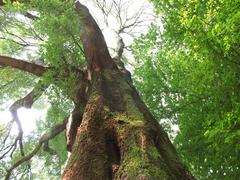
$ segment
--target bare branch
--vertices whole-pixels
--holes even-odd
[[[95,0],[95,3],[102,13],[104,17],[104,21],[113,20],[110,17],[115,19],[115,22],[117,22],[117,27],[113,27],[113,31],[116,33],[117,39],[117,45],[115,49],[114,50],[116,54],[114,58],[120,60],[122,57],[123,51],[125,47],[124,41],[121,35],[123,33],[128,35],[131,37],[132,34],[140,34],[136,31],[142,32],[143,28],[142,27],[147,25],[154,20],[152,17],[150,19],[150,13],[148,14],[149,9],[150,5],[142,4],[141,4],[136,8],[132,2],[125,0],[112,0],[111,2],[104,0]],[[104,23],[108,26],[108,21]],[[134,7],[134,11],[132,8]]]
[[[17,110],[21,108],[21,107],[30,108],[35,101],[37,99],[41,96],[42,92],[48,87],[46,85],[42,85],[40,81],[37,86],[28,94],[24,97],[20,99],[13,103],[9,109],[11,113],[12,117],[12,119],[11,123],[16,123],[18,128],[18,134],[13,144],[6,147],[5,147],[3,151],[6,151],[0,158],[1,159],[7,155],[9,153],[11,153],[10,157],[12,155],[16,149],[17,145],[17,143],[19,144],[21,155],[24,156],[23,144],[22,141],[23,135],[23,131],[21,123],[18,116]],[[6,137],[3,142],[3,148],[5,144],[5,143],[9,136],[10,131],[12,126],[10,126],[10,128],[8,132]]]
[[[13,123],[11,120],[6,126],[5,128],[4,126],[5,130],[8,129],[7,132],[7,133],[4,139],[3,140],[2,144],[3,146],[1,150],[0,151],[0,152],[5,150],[7,148],[4,148],[6,141],[10,134],[13,124]]]
[[[96,4],[97,6],[101,11],[103,15],[104,22],[108,28],[108,19],[113,7],[113,3],[112,3],[108,6],[105,0],[96,0]]]
[[[20,34],[13,33],[9,31],[7,27],[2,26],[3,32],[2,30],[3,37],[2,35],[1,39],[5,39],[6,40],[11,41],[19,45],[24,47],[31,46],[35,46],[39,45],[37,43],[33,43],[31,37],[28,37],[24,35]],[[27,27],[29,28],[28,31],[33,29],[29,23],[23,21],[23,22],[20,21],[16,19],[14,20],[18,22],[19,23],[21,23],[21,25],[20,24],[16,26],[21,26]],[[37,35],[34,32],[32,33],[35,35]],[[38,36],[37,38],[39,38]],[[25,24],[22,24],[23,23]]]
[[[17,145],[17,140],[15,140],[13,144],[9,145],[2,150],[0,151],[5,151],[5,150],[7,151],[3,153],[0,157],[0,159],[4,158],[12,149],[12,151],[10,156],[12,156],[12,154],[15,150]],[[7,135],[6,137],[8,137]]]
[[[37,153],[40,149],[42,145],[55,137],[59,134],[65,129],[67,121],[67,117],[61,124],[58,124],[54,126],[51,130],[43,135],[42,136],[39,140],[38,144],[35,147],[29,154],[23,157],[12,165],[7,171],[7,173],[5,177],[5,180],[9,180],[10,177],[13,170],[25,162],[29,160],[35,155],[37,154]]]
[[[3,27],[3,28],[5,32],[3,32],[11,36],[15,39],[17,39],[21,41],[23,43],[18,43],[21,44],[30,44],[26,42],[25,39],[24,39],[18,35],[13,33],[9,32],[7,28]],[[17,40],[16,42],[18,42]]]
[[[30,29],[32,32],[34,37],[41,41],[45,41],[43,36],[42,38],[41,35],[40,35],[36,32],[34,28],[31,27]]]
[[[19,45],[25,47],[30,46],[32,45],[27,43],[23,43],[13,40],[14,39],[9,39],[4,37],[0,37],[1,40],[11,41],[12,42]]]

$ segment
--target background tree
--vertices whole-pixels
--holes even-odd
[[[164,122],[169,121],[175,124],[179,125],[179,131],[174,141],[178,151],[195,176],[201,179],[237,179],[239,175],[239,171],[240,165],[238,160],[240,155],[239,143],[240,137],[239,100],[239,80],[240,64],[239,57],[240,53],[239,48],[239,24],[240,20],[239,11],[239,2],[227,0],[213,1],[208,0],[204,1],[179,1],[154,1],[156,10],[160,14],[163,25],[163,29],[157,26],[153,25],[148,34],[142,36],[136,40],[136,44],[132,47],[138,64],[134,73],[136,85],[145,101],[152,112],[157,118]]]
[[[132,83],[131,75],[124,67],[117,64],[110,55],[104,38],[100,29],[86,7],[79,2],[52,0],[53,1],[34,0],[32,1],[1,1],[1,33],[2,37],[0,62],[3,78],[1,82],[4,88],[2,93],[3,99],[19,99],[10,106],[10,111],[12,115],[12,121],[5,125],[1,131],[2,135],[1,160],[2,167],[1,171],[5,172],[5,179],[14,178],[35,178],[38,174],[31,171],[34,162],[29,161],[35,156],[40,161],[45,157],[45,164],[50,163],[50,158],[41,151],[46,151],[53,156],[52,161],[57,163],[57,167],[47,167],[48,171],[53,178],[62,173],[61,168],[66,159],[66,153],[63,152],[65,146],[71,153],[62,176],[63,179],[185,179],[193,179],[181,163],[177,156],[174,148],[163,129],[153,117],[141,100]],[[43,93],[47,95],[51,106],[48,111],[46,120],[37,124],[39,130],[25,138],[17,110],[21,107],[30,108],[33,104]],[[120,21],[120,29],[128,29],[138,22],[138,16],[136,16],[133,25]],[[117,46],[117,60],[121,59],[124,43],[118,38],[121,46]],[[21,88],[16,88],[7,91],[8,84],[15,83],[19,86],[21,81]],[[14,123],[18,127],[17,135],[11,133]],[[64,138],[64,133],[55,139],[66,127],[66,144]],[[33,90],[23,97],[18,97],[25,93],[32,86]],[[14,57],[27,57],[27,62]],[[18,69],[24,72],[13,71],[7,67]],[[22,75],[27,71],[28,75]]]

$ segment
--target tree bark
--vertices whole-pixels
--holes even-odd
[[[62,179],[67,180],[74,179],[78,180],[109,179],[143,179],[194,179],[181,163],[172,144],[163,129],[153,117],[139,96],[131,81],[130,76],[125,74],[116,65],[110,56],[102,33],[95,21],[90,14],[87,8],[77,1],[76,6],[76,10],[79,15],[82,24],[81,35],[87,62],[87,74],[86,79],[84,108],[76,108],[74,112],[79,111],[76,122],[78,127],[74,129],[75,140],[69,149],[71,153],[68,163],[63,174]],[[81,98],[79,98],[79,104],[81,104]],[[83,93],[82,88],[80,94]]]
[[[0,56],[0,66],[7,67],[15,68],[23,71],[31,73],[37,76],[41,76],[46,70],[46,67],[41,66],[36,64],[30,63],[26,61],[9,57],[4,56]]]

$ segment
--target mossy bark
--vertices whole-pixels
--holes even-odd
[[[125,78],[121,71],[117,69],[107,70],[103,71],[95,80],[89,90],[89,98],[83,114],[82,121],[77,131],[75,143],[72,148],[72,152],[62,179],[141,179],[192,179],[191,175],[188,173],[180,162],[173,147],[166,134],[158,123],[151,115],[144,104],[139,97],[135,89],[128,79]]]
[[[194,179],[188,172],[178,159],[176,152],[167,135],[162,128],[150,113],[145,105],[141,100],[136,90],[132,84],[131,78],[126,70],[118,69],[108,52],[102,33],[94,20],[85,7],[78,2],[75,7],[81,18],[82,24],[86,25],[82,32],[82,39],[85,53],[88,65],[85,82],[85,91],[79,94],[85,94],[84,109],[77,118],[76,123],[80,124],[78,128],[72,129],[75,142],[70,145],[71,154],[66,167],[62,179],[90,180],[101,179],[105,180],[110,179],[143,179],[154,179]],[[82,98],[79,98],[79,106]]]

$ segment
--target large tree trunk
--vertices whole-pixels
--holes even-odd
[[[72,120],[68,132],[68,149],[72,152],[69,159],[62,178],[67,179],[85,180],[114,179],[194,179],[179,161],[174,148],[163,129],[153,117],[141,100],[136,90],[132,84],[130,75],[124,69],[119,70],[110,56],[103,36],[99,28],[85,6],[78,2],[75,7],[81,18],[82,27],[82,40],[88,66],[86,75],[84,80],[79,81],[79,86],[76,98],[76,107],[71,117]]]

